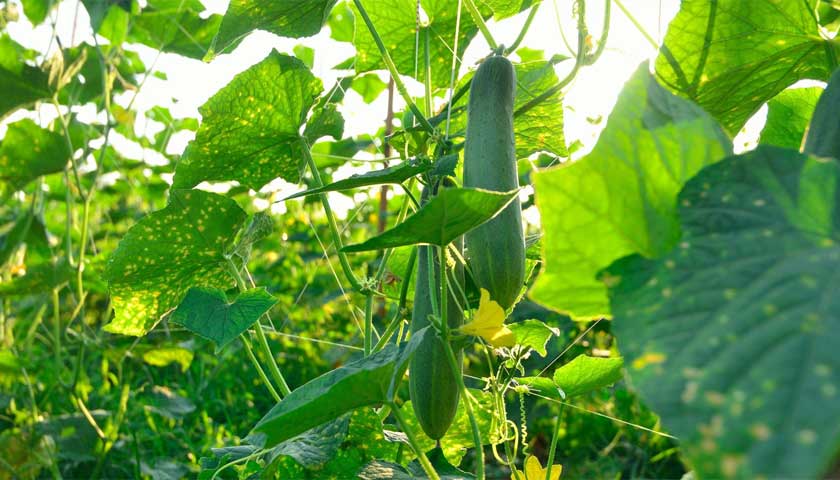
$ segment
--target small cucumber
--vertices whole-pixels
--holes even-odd
[[[459,389],[458,384],[447,359],[442,340],[437,335],[428,335],[416,349],[409,366],[409,394],[415,414],[424,432],[431,438],[436,440],[442,438],[454,420],[459,400]],[[432,295],[439,299],[440,291],[440,269],[436,246],[418,246],[415,295],[410,330],[414,332],[429,325],[429,316],[433,314]],[[450,328],[460,327],[463,323],[463,314],[450,291],[447,301],[447,322]],[[454,278],[463,287],[464,271],[460,264],[456,263]],[[460,251],[463,247],[463,240],[459,239],[452,243]],[[456,359],[460,368],[462,362],[462,353],[456,350]],[[433,273],[434,290],[430,290],[430,277]],[[423,194],[424,201],[430,196],[428,187]],[[434,270],[429,269],[429,256]],[[451,281],[452,275],[446,278]]]
[[[516,85],[515,68],[505,57],[495,55],[488,58],[480,65],[473,78],[469,98],[463,170],[463,186],[505,192],[519,188],[513,125],[513,113]],[[465,235],[468,263],[477,287],[487,289],[492,299],[496,301],[505,309],[513,305],[523,287],[525,272],[525,246],[520,203],[517,198],[493,219],[471,231]]]
[[[812,155],[840,159],[840,67],[833,74],[819,100],[812,116],[806,137],[802,148],[803,152]]]

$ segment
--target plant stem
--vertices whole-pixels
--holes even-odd
[[[373,312],[373,304],[374,296],[372,292],[366,293],[365,312],[364,339],[364,356],[366,357],[370,355],[372,351],[372,338],[373,326],[372,322]]]
[[[413,431],[408,425],[398,407],[395,403],[390,403],[391,413],[392,413],[408,439],[409,443],[417,456],[419,462],[425,472],[430,480],[440,480],[440,477],[434,468],[417,440],[415,433]]]
[[[547,463],[546,472],[546,480],[550,480],[551,476],[551,469],[552,469],[554,460],[556,447],[559,436],[560,427],[564,405],[565,404],[561,403],[560,408],[554,427],[549,452]]]
[[[248,356],[255,368],[262,381],[276,402],[280,402],[281,398],[269,380],[254,353],[250,343],[244,335],[239,335],[242,341]]]
[[[408,290],[410,285],[410,279],[413,273],[417,257],[417,247],[412,249],[403,279],[400,292],[399,301],[394,316],[372,351],[376,352],[382,349],[390,339],[396,329],[402,322],[402,311],[405,307],[406,303]],[[399,343],[399,336],[397,340]]]
[[[326,194],[321,192],[318,196],[323,207],[327,218],[329,227],[337,253],[338,258],[344,273],[354,290],[358,292],[363,293],[367,290],[359,281],[352,269],[346,255],[342,250],[342,243],[340,233]],[[307,142],[301,137],[304,158],[308,167],[312,173],[316,188],[323,186],[323,182],[321,178],[320,173],[312,157]]]
[[[271,350],[264,332],[261,322],[258,319],[254,326],[254,330],[261,349],[268,359],[269,370],[274,380],[278,385],[283,396],[287,396],[291,391],[284,377],[280,371],[275,358]],[[247,286],[237,267],[230,258],[227,258],[229,270],[235,279],[240,292],[247,291]]]
[[[498,46],[487,26],[481,14],[472,0],[463,0],[464,4],[473,20],[478,27],[483,36],[492,50],[497,50]]]
[[[641,24],[623,4],[620,0],[613,0],[615,3],[635,27],[644,37],[648,42],[654,49],[659,49],[659,45],[657,41],[649,34]]]
[[[60,306],[59,289],[55,287],[52,291],[53,323],[54,351],[57,374],[61,373],[63,364],[61,346],[61,329]]]
[[[541,4],[541,2],[536,2],[531,8],[524,24],[513,44],[505,49],[505,54],[509,54],[515,51],[519,46],[524,39],[527,34],[532,23],[536,15]]]
[[[484,456],[480,430],[472,407],[471,398],[464,382],[461,370],[449,340],[449,329],[447,317],[447,301],[448,293],[446,272],[447,268],[445,251],[447,246],[439,247],[438,255],[439,261],[441,290],[440,301],[440,333],[443,346],[454,377],[456,378],[468,417],[470,421],[474,445],[476,450],[476,480],[484,480]],[[433,247],[430,247],[430,255]],[[433,278],[434,274],[429,276]]]
[[[366,10],[362,4],[361,0],[354,0],[354,4],[357,8],[364,21],[380,52],[382,59],[392,78],[398,91],[408,106],[414,114],[417,121],[428,133],[434,134],[435,130],[413,101],[400,77],[399,72],[369,16]]]

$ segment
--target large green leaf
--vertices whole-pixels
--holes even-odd
[[[294,184],[299,180],[304,144],[301,140],[299,131],[322,88],[322,83],[298,59],[272,51],[267,58],[237,76],[199,109],[203,120],[194,140],[177,166],[173,184],[173,188],[189,188],[203,181],[218,181],[235,180],[248,187],[258,189],[278,176]]]
[[[637,252],[649,257],[666,253],[679,237],[679,228],[674,201],[683,184],[705,165],[718,161],[730,151],[731,146],[716,122],[698,107],[665,91],[648,72],[647,64],[643,64],[625,86],[602,134],[592,152],[582,159],[535,175],[536,202],[541,214],[545,268],[531,291],[531,297],[540,303],[579,319],[588,319],[609,315],[606,287],[596,280],[597,272],[622,256]]]
[[[198,190],[172,190],[167,207],[143,218],[127,232],[108,261],[105,274],[110,286],[111,299],[115,312],[114,320],[104,328],[110,332],[139,336],[154,326],[162,316],[178,305],[191,286],[199,286],[226,289],[234,287],[234,279],[230,276],[226,255],[232,250],[235,237],[246,221],[246,213],[233,201],[223,196]]]
[[[784,91],[768,102],[768,114],[766,124],[760,135],[760,144],[784,147],[797,150],[801,147],[804,136],[815,108],[823,89],[818,87],[790,89]]]
[[[493,218],[518,195],[518,190],[503,193],[479,189],[465,188],[447,188],[441,190],[436,196],[403,222],[377,236],[358,244],[344,246],[343,252],[359,252],[417,244],[446,245],[465,233]]]
[[[0,181],[8,184],[12,190],[17,190],[22,188],[29,182],[43,175],[62,171],[70,158],[70,152],[65,138],[61,135],[40,127],[33,121],[29,119],[24,119],[9,125],[5,136],[0,144]]]
[[[222,22],[222,15],[215,14],[203,19],[200,15],[205,9],[204,5],[198,0],[149,0],[146,6],[139,15],[135,15],[131,20],[131,27],[128,38],[129,41],[144,44],[161,51],[175,53],[200,60],[206,55],[217,32]]]
[[[393,401],[396,387],[408,366],[408,360],[428,331],[424,329],[414,333],[410,341],[399,345],[388,345],[382,350],[369,356],[347,364],[318,377],[296,389],[272,408],[255,426],[249,436],[252,444],[268,448],[358,408]]]
[[[683,0],[678,14],[671,23],[656,63],[657,74],[664,84],[694,101],[720,121],[733,137],[761,105],[793,83],[804,78],[826,80],[831,72],[833,59],[840,54],[840,43],[823,38],[814,11],[816,2],[812,0],[712,0]]]
[[[186,295],[175,311],[170,315],[170,321],[182,325],[191,331],[216,343],[217,352],[244,332],[252,325],[278,301],[263,288],[256,288],[240,293],[233,302],[229,302],[224,291],[212,288],[200,287],[194,287],[189,289]]]
[[[213,49],[216,53],[221,53],[246,35],[255,30],[265,30],[284,37],[298,38],[311,36],[317,34],[325,23],[333,6],[337,0],[292,0],[268,2],[257,0],[231,0],[214,42]]]
[[[836,295],[836,282],[840,264],[840,211],[836,207],[840,202],[840,166],[836,161],[809,157],[787,149],[760,146],[756,151],[728,159],[705,169],[688,183],[678,199],[684,233],[678,246],[666,257],[653,261],[634,256],[617,261],[606,273],[614,315],[613,329],[627,363],[631,383],[661,418],[664,426],[680,438],[682,453],[699,478],[822,478],[840,446],[840,404],[837,400],[840,383],[840,296]]]
[[[48,98],[51,94],[48,84],[48,77],[46,73],[35,67],[26,64],[24,60],[25,54],[24,49],[10,38],[7,33],[1,33],[0,38],[0,93],[0,119],[17,109],[31,104],[40,99]]]
[[[420,28],[419,50],[415,53],[418,6],[416,0],[361,0],[364,7],[400,73],[417,79],[422,82],[425,77],[425,35],[429,34],[431,79],[433,88],[441,88],[449,85],[457,19],[457,3],[449,0],[420,0],[420,4],[428,19],[428,24]],[[378,48],[359,12],[353,7],[356,25],[354,42],[357,52],[355,60],[355,70],[359,73],[386,68]],[[462,11],[458,43],[457,59],[461,59],[469,42],[477,32],[477,28],[467,13]]]

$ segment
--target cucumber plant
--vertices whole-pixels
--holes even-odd
[[[234,1],[223,14],[208,12],[200,1],[90,2],[0,2],[0,478],[465,478],[680,478],[823,478],[838,473],[840,357],[835,353],[840,307],[831,290],[838,261],[838,54],[836,1],[684,0],[660,43],[646,31],[635,7],[618,0],[576,0],[557,6],[562,25],[548,25],[569,51],[550,50],[528,31],[550,16],[542,2],[395,0]],[[609,48],[612,8],[618,9],[659,54],[629,77],[594,146],[586,154],[564,128],[565,94]],[[184,72],[159,72],[158,59],[222,64],[258,50],[249,35],[257,29],[296,41],[265,53],[207,99],[193,119],[165,100],[149,107],[147,92],[189,80]],[[758,145],[741,146],[740,129],[769,101],[766,125]],[[386,123],[368,134],[349,134],[358,112]],[[321,67],[333,52],[352,51],[336,68]],[[828,81],[823,87],[790,88],[800,80]]]

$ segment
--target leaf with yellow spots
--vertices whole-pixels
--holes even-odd
[[[468,322],[459,329],[462,333],[469,335],[480,336],[493,346],[497,348],[502,347],[510,347],[516,344],[516,335],[503,323],[506,317],[504,309],[495,301],[491,300],[488,290],[482,288],[479,305],[478,309],[472,321]]]
[[[172,188],[190,188],[204,181],[235,181],[256,190],[278,177],[293,183],[299,181],[305,143],[299,133],[324,86],[298,58],[272,51],[265,59],[238,75],[204,104],[200,109],[202,123],[177,166]],[[313,139],[323,134],[334,135],[337,131],[337,113],[315,116],[318,124],[310,129],[310,135]]]
[[[330,12],[338,0],[305,0],[268,2],[257,0],[232,0],[229,4],[213,43],[214,53],[224,53],[248,34],[257,29],[268,31],[283,37],[296,38],[309,37],[318,33],[326,22]]]
[[[417,73],[416,79],[422,82],[426,74],[425,63],[421,61],[417,66],[414,47],[416,33],[418,8],[422,9],[427,18],[420,32],[421,50],[427,31],[429,35],[429,56],[431,60],[431,83],[434,88],[446,87],[449,83],[452,59],[452,43],[455,37],[458,18],[457,2],[448,0],[367,0],[361,0],[363,5],[399,72],[403,75],[413,76]],[[355,69],[357,73],[379,70],[384,70],[385,66],[375,40],[369,32],[358,10],[350,2],[356,21],[354,44],[356,48]],[[461,59],[466,48],[477,32],[477,27],[469,15],[461,14],[460,19],[457,59]],[[460,64],[454,68],[460,68]]]
[[[741,156],[732,156],[701,170],[682,190],[677,201],[683,234],[673,250],[652,260],[636,255],[621,259],[608,268],[608,274],[621,279],[609,288],[613,315],[612,329],[619,347],[631,368],[627,369],[630,384],[661,419],[663,429],[679,438],[682,456],[700,478],[828,478],[840,444],[838,388],[840,384],[840,297],[837,293],[840,247],[836,242],[840,220],[840,163],[833,159],[811,157],[790,149],[762,146]]]
[[[24,119],[9,125],[5,136],[0,144],[0,182],[7,184],[14,191],[22,188],[29,182],[43,175],[62,171],[69,160],[69,150],[66,141],[62,135],[40,127],[33,121],[29,119]]]
[[[224,289],[234,288],[235,283],[229,272],[226,256],[234,247],[235,238],[246,220],[246,214],[234,201],[223,196],[199,190],[172,190],[167,207],[143,218],[127,232],[108,261],[105,276],[109,283],[112,303],[116,316],[105,328],[109,332],[139,336],[145,334],[167,313],[177,306],[190,288],[196,286]]]

